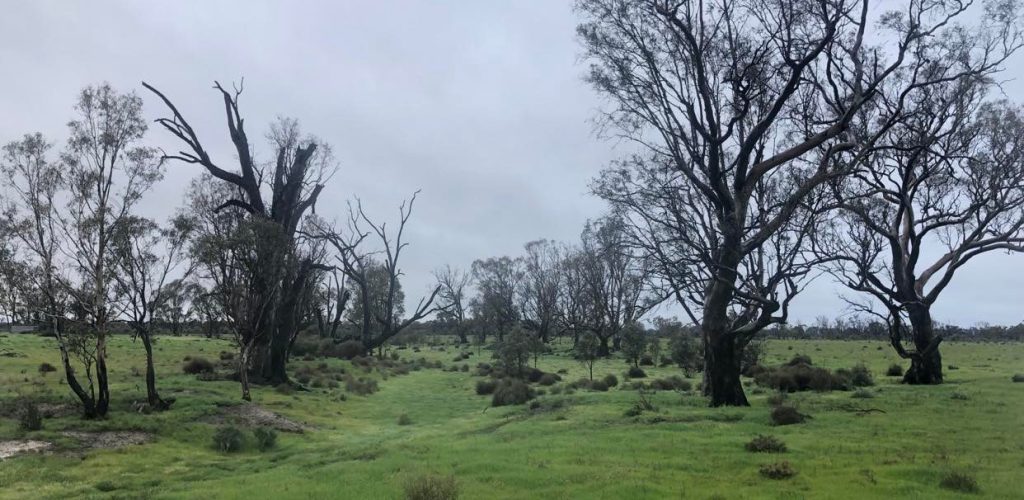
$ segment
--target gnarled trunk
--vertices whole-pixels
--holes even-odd
[[[151,339],[148,332],[140,332],[140,336],[146,353],[146,374],[145,374],[147,394],[147,401],[150,408],[158,411],[162,411],[170,408],[171,402],[163,400],[159,395],[156,388],[156,383],[155,366]]]
[[[942,360],[939,348],[940,338],[936,337],[929,306],[918,304],[906,306],[907,313],[912,327],[913,342],[915,346],[915,352],[910,354],[911,364],[903,379],[904,383],[917,385],[932,384],[939,384],[943,383]]]
[[[733,288],[737,278],[736,269],[741,259],[738,240],[734,242],[727,238],[722,247],[722,255],[719,259],[719,271],[715,273],[715,279],[708,288],[702,320],[702,331],[704,338],[704,350],[705,370],[703,391],[710,399],[710,406],[749,406],[740,380],[743,345],[733,331],[728,315],[729,305],[733,298]]]

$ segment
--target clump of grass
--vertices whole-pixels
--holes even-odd
[[[407,426],[412,424],[413,422],[411,418],[408,414],[402,413],[397,420],[397,425],[402,426]]]
[[[196,375],[203,373],[211,373],[214,371],[214,367],[213,363],[206,359],[198,356],[196,357],[187,357],[182,369],[185,374]]]
[[[772,424],[777,426],[790,425],[804,423],[808,417],[800,412],[794,407],[785,405],[781,405],[774,408],[771,412],[770,417]]]
[[[366,378],[357,378],[347,373],[344,378],[345,384],[345,388],[347,392],[363,396],[370,395],[378,391],[378,385],[376,379]]]
[[[759,470],[760,474],[765,477],[771,479],[778,480],[791,478],[797,474],[797,471],[792,467],[788,461],[783,461],[774,463],[762,465]]]
[[[17,417],[18,415],[19,428],[23,431],[37,431],[42,429],[42,415],[36,403],[27,399],[23,399],[18,404]]]
[[[887,368],[886,374],[887,376],[898,377],[903,376],[904,372],[902,365],[894,363]]]
[[[53,365],[47,362],[44,362],[39,365],[38,369],[39,373],[44,374],[54,372],[58,369]]]
[[[406,500],[454,500],[458,498],[458,486],[454,476],[422,475],[407,481],[404,488]]]
[[[212,439],[214,448],[224,453],[231,453],[241,450],[244,443],[244,436],[241,430],[236,427],[228,424],[217,429]]]
[[[270,450],[276,446],[277,437],[277,433],[273,428],[265,427],[259,427],[253,430],[253,435],[256,441],[259,451],[265,451]]]
[[[859,388],[851,394],[851,398],[866,399],[874,398],[875,394],[871,391],[865,388]]]
[[[976,493],[980,491],[979,485],[973,476],[964,472],[951,471],[944,475],[940,482],[940,487],[950,490],[965,493]]]
[[[951,394],[951,399],[965,401],[970,399],[970,396],[968,394],[958,391],[956,391]]]
[[[109,492],[114,491],[118,489],[117,485],[111,481],[107,480],[103,480],[96,483],[94,486],[95,489],[102,492]]]
[[[745,445],[745,449],[750,452],[763,453],[782,453],[788,450],[787,449],[786,445],[780,440],[773,436],[767,435],[758,435]]]

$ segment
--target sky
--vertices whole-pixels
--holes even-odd
[[[404,287],[410,306],[431,288],[432,271],[447,264],[467,269],[475,258],[521,254],[523,244],[534,239],[576,240],[586,219],[599,216],[606,206],[588,192],[589,181],[625,148],[598,138],[592,121],[603,102],[581,78],[586,70],[574,32],[578,21],[568,1],[520,0],[513,2],[450,1],[291,1],[63,2],[45,0],[8,3],[0,20],[0,143],[37,130],[56,142],[64,141],[76,94],[83,86],[107,81],[121,91],[136,91],[145,101],[144,115],[150,120],[168,115],[160,102],[140,86],[144,80],[168,95],[194,127],[219,166],[233,165],[234,158],[214,80],[226,85],[245,79],[240,107],[258,154],[267,157],[274,153],[258,141],[278,115],[299,119],[304,131],[331,143],[340,168],[320,197],[316,212],[327,219],[344,219],[347,199],[358,196],[373,219],[397,220],[399,204],[419,188],[420,193],[407,235],[410,245],[403,255]],[[1013,324],[1024,321],[1024,255],[993,254],[977,259],[962,271],[934,308],[937,320],[959,324]],[[181,205],[186,185],[202,172],[197,165],[171,163],[162,182],[142,201],[141,212],[161,220]],[[843,289],[821,277],[793,304],[792,319],[809,323],[819,316],[834,317],[848,312],[838,296]],[[178,145],[170,134],[154,125],[145,142],[175,152]],[[1011,79],[1005,86],[1011,91],[1022,83]],[[654,314],[679,314],[670,307]]]

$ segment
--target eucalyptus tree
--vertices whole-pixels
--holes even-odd
[[[521,261],[506,256],[475,260],[472,264],[472,275],[476,286],[477,294],[470,300],[470,309],[477,325],[484,333],[493,332],[499,341],[503,341],[506,334],[519,324],[521,313],[516,298],[516,293],[523,278]]]
[[[59,213],[63,255],[67,257],[77,280],[64,280],[64,288],[80,309],[80,320],[74,326],[76,351],[92,368],[95,377],[88,376],[90,391],[84,403],[87,416],[104,417],[108,411],[110,399],[107,366],[107,346],[110,324],[119,314],[121,306],[116,277],[119,272],[116,265],[115,236],[133,219],[133,210],[146,192],[163,176],[162,164],[155,149],[141,145],[147,126],[142,114],[142,99],[133,93],[119,93],[108,84],[86,87],[80,93],[75,108],[78,116],[68,124],[70,134],[62,160],[63,174],[67,180],[69,202],[64,210]]]
[[[555,326],[558,310],[558,292],[561,276],[558,270],[560,255],[558,245],[554,242],[547,240],[529,241],[525,246],[525,255],[520,259],[523,274],[517,290],[522,318],[525,327],[534,332],[535,336],[544,343],[549,342]]]
[[[455,331],[460,343],[465,344],[469,342],[467,335],[468,331],[468,300],[467,295],[468,289],[471,284],[471,276],[468,272],[448,266],[434,272],[435,278],[439,287],[438,302],[439,310],[437,314],[437,319]]]
[[[937,76],[927,70],[935,59],[963,61],[957,72],[963,75],[983,73],[992,61],[975,61],[945,42],[964,33],[985,38],[984,28],[999,33],[1015,22],[1015,2],[1000,2],[985,9],[981,30],[974,31],[955,24],[972,3],[959,0],[909,0],[879,15],[867,0],[717,0],[706,2],[681,2],[669,0],[579,0],[576,7],[584,19],[577,30],[591,67],[588,80],[609,102],[601,117],[604,132],[636,145],[634,152],[608,168],[595,184],[595,191],[627,216],[636,245],[655,261],[654,268],[703,332],[706,371],[703,388],[713,406],[748,404],[739,379],[743,348],[766,327],[787,321],[788,307],[817,258],[807,253],[819,214],[828,207],[821,193],[823,184],[843,176],[904,113],[899,98],[902,92],[943,82],[949,75]],[[850,126],[888,84],[897,100],[895,112],[871,123],[870,133],[851,135]]]
[[[184,150],[164,158],[200,166],[215,178],[233,188],[232,195],[219,201],[214,210],[237,209],[254,221],[245,228],[251,236],[263,235],[267,238],[255,247],[262,255],[257,256],[263,273],[252,277],[246,297],[254,302],[245,308],[261,313],[251,318],[256,322],[246,327],[254,330],[243,337],[257,339],[260,354],[247,369],[257,371],[265,382],[276,384],[289,381],[286,366],[289,350],[300,329],[317,273],[325,268],[318,259],[318,253],[305,247],[299,234],[304,217],[315,205],[327,179],[334,173],[336,167],[330,147],[316,137],[303,135],[296,121],[283,118],[273,125],[268,137],[275,160],[262,164],[255,156],[239,109],[240,87],[227,91],[219,83],[215,84],[223,102],[229,137],[236,153],[237,169],[226,168],[215,162],[192,127],[172,101],[154,87],[144,83],[145,87],[157,95],[171,112],[171,117],[157,119],[158,123],[184,144]]]
[[[958,271],[975,258],[990,252],[1024,252],[1024,110],[1013,103],[986,98],[993,84],[985,75],[968,78],[952,78],[945,84],[911,92],[901,99],[907,115],[878,142],[870,155],[858,167],[854,174],[833,186],[836,201],[842,209],[829,227],[834,231],[817,250],[836,258],[829,269],[840,281],[869,301],[850,300],[858,309],[875,313],[889,324],[890,342],[898,354],[912,363],[902,379],[910,384],[937,384],[943,381],[942,360],[939,347],[943,337],[936,332],[931,310]],[[981,58],[1007,40],[1018,46],[1021,40],[990,32],[987,36],[969,33],[948,42],[963,47],[968,57]],[[957,74],[962,61],[937,59],[929,69],[937,74]],[[880,100],[876,114],[892,113],[893,99]],[[909,333],[911,348],[904,347],[904,335]],[[881,304],[881,314],[871,304]]]

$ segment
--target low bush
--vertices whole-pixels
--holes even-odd
[[[423,475],[407,481],[404,488],[405,496],[406,500],[456,500],[458,497],[458,487],[455,478],[451,476]]]
[[[511,405],[519,405],[524,404],[534,397],[532,389],[524,381],[517,379],[509,378],[499,382],[493,393],[491,405],[495,407]]]
[[[790,425],[804,423],[808,417],[801,413],[795,408],[791,406],[781,405],[774,408],[771,412],[770,417],[772,424],[777,426]]]
[[[224,453],[230,453],[238,451],[243,447],[244,441],[244,436],[241,430],[234,426],[228,425],[217,429],[212,438],[214,448]]]
[[[561,380],[561,377],[556,374],[550,373],[544,373],[537,382],[543,386],[550,386],[556,383]]]
[[[794,392],[810,390],[821,392],[836,390],[848,390],[853,384],[854,375],[852,370],[839,370],[834,373],[824,368],[814,366],[801,362],[793,364],[788,363],[782,366],[774,368],[763,368],[755,372],[754,377],[755,384],[785,392]],[[799,354],[794,360],[802,358]]]
[[[376,380],[371,378],[355,377],[350,374],[344,375],[345,388],[347,392],[363,396],[369,395],[378,391],[378,384]]]
[[[259,427],[252,430],[258,449],[261,451],[266,451],[276,447],[277,433],[275,429],[268,427]]]
[[[1024,374],[1016,374],[1011,377],[1012,382],[1017,383],[1024,383]]]
[[[39,365],[38,369],[39,373],[46,374],[44,373],[49,373],[57,371],[57,368],[53,365],[47,362],[44,362]]]
[[[966,473],[953,471],[945,474],[940,482],[940,487],[950,490],[965,493],[976,493],[980,491],[977,481],[974,477]]]
[[[970,399],[969,395],[965,393],[957,391],[956,391],[951,394],[951,399],[965,401]]]
[[[493,394],[497,386],[497,381],[490,379],[483,380],[479,380],[476,384],[476,394],[481,395],[488,395]]]
[[[397,420],[397,425],[402,426],[407,426],[412,424],[413,422],[411,418],[408,414],[402,413]]]
[[[609,387],[607,383],[602,379],[598,379],[591,382],[589,386],[589,390],[600,392],[604,392],[608,391]]]
[[[236,355],[232,352],[228,351],[221,351],[219,354],[219,359],[223,361],[227,361],[234,360]]]
[[[619,382],[617,378],[614,374],[607,374],[603,379],[606,386],[611,387],[616,387]]]
[[[196,375],[203,373],[211,373],[214,371],[214,367],[213,363],[206,359],[201,357],[191,357],[185,361],[182,369],[185,374]]]
[[[899,377],[903,376],[904,372],[902,365],[894,363],[888,367],[886,372],[886,376]]]
[[[782,453],[787,451],[787,447],[781,440],[769,435],[758,435],[745,445],[745,449],[750,452],[763,453]]]
[[[784,461],[775,463],[762,465],[759,470],[760,474],[765,477],[771,479],[778,480],[791,478],[797,474],[797,471],[790,465],[788,461]]]
[[[671,390],[688,391],[692,389],[692,383],[676,375],[675,375],[664,378],[652,380],[648,385],[649,388],[656,390]]]
[[[851,398],[867,399],[874,398],[875,394],[871,391],[865,388],[859,388],[851,394]]]
[[[643,355],[639,360],[639,365],[642,366],[654,366],[655,363],[653,358],[649,355]]]
[[[645,378],[646,374],[644,370],[636,366],[634,366],[629,368],[627,374],[629,378]]]
[[[42,415],[36,403],[27,399],[22,399],[17,404],[17,415],[19,427],[22,431],[37,431],[42,429]]]
[[[326,347],[323,354],[327,356],[332,357],[349,360],[362,356],[365,351],[363,344],[357,340],[347,340],[340,343],[333,343]]]
[[[876,385],[869,370],[863,363],[859,363],[849,370],[850,376],[850,382],[853,387],[866,387]]]
[[[784,364],[784,366],[789,366],[791,367],[801,365],[806,365],[810,366],[813,365],[812,359],[807,355],[801,354],[797,354]]]

